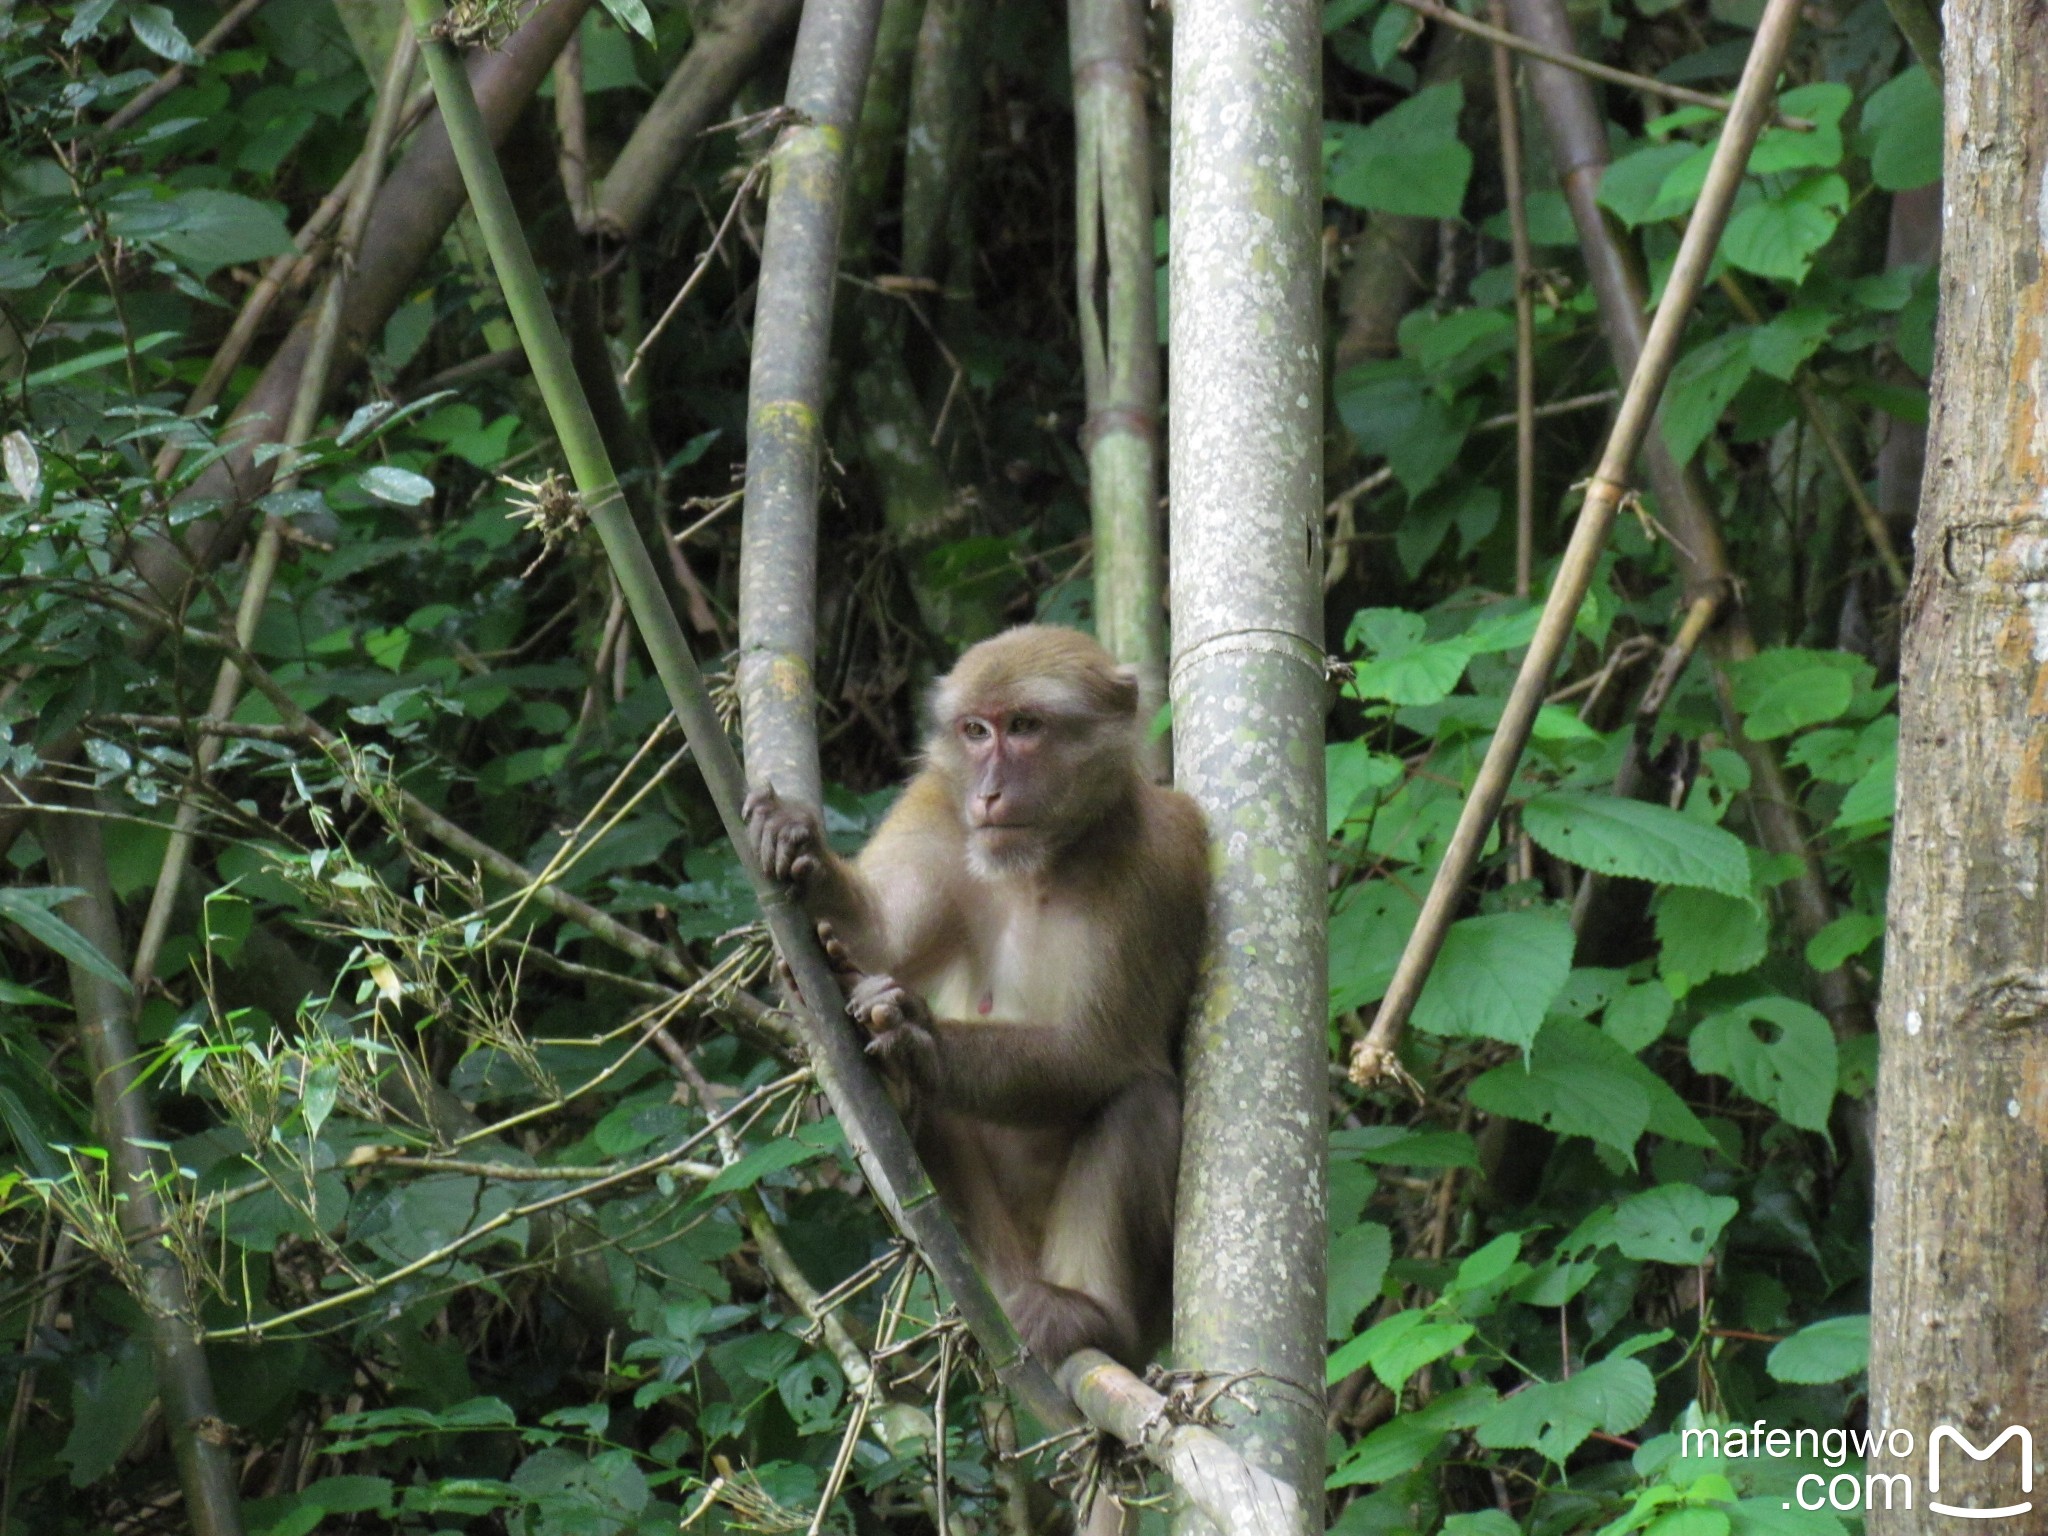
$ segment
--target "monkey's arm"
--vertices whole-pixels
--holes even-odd
[[[952,906],[946,881],[934,874],[957,866],[957,822],[946,813],[944,791],[923,776],[913,780],[857,860],[846,860],[829,848],[818,811],[782,797],[770,786],[757,786],[747,797],[745,813],[762,868],[774,879],[789,885],[813,920],[830,926],[834,942],[845,953],[838,960],[864,972],[900,969],[939,939]]]

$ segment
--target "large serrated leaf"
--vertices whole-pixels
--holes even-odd
[[[1415,1007],[1412,1020],[1416,1027],[1433,1034],[1492,1038],[1525,1047],[1533,1041],[1547,1009],[1569,975],[1573,938],[1567,916],[1555,908],[1480,916],[1453,924]]]
[[[1561,790],[1543,794],[1524,804],[1521,825],[1538,845],[1557,857],[1600,873],[1669,885],[1694,886],[1741,899],[1750,895],[1749,861],[1741,841],[1727,831],[1658,805],[1581,791]]]
[[[1868,1313],[1832,1318],[1807,1326],[1776,1344],[1767,1357],[1766,1368],[1773,1379],[1787,1383],[1807,1385],[1837,1382],[1863,1371],[1869,1363],[1871,1342],[1871,1320]]]

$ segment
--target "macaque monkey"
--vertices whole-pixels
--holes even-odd
[[[851,984],[848,1007],[899,1096],[939,1191],[1023,1338],[1050,1368],[1086,1345],[1139,1369],[1163,1342],[1169,1321],[1172,1220],[1180,1135],[1179,1040],[1204,939],[1209,878],[1205,827],[1192,799],[1148,782],[1139,764],[1138,686],[1095,642],[1074,630],[1027,625],[972,647],[935,689],[924,764],[855,862],[828,849],[817,813],[757,786],[745,809],[763,867],[796,890]]]

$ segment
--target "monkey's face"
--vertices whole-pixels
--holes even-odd
[[[968,859],[975,873],[985,878],[1032,873],[1095,825],[1110,807],[1128,798],[1135,778],[1136,687],[1092,641],[1071,631],[1029,625],[972,648],[936,692],[931,759],[950,782],[968,839]]]
[[[957,715],[950,724],[947,755],[952,761],[971,864],[984,877],[1027,874],[1042,868],[1051,855],[1087,831],[1128,784],[1129,747],[1114,739],[1129,735],[1127,727],[1091,715],[1054,712],[1043,707],[998,700]]]

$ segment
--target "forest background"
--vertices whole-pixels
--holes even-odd
[[[0,836],[0,1108],[8,1391],[0,1522],[26,1530],[661,1532],[1028,1528],[1037,1495],[989,1450],[991,1380],[881,1216],[762,996],[770,963],[755,907],[594,540],[562,521],[561,457],[395,7],[344,0],[247,0],[233,9],[91,0],[1,18],[0,322],[6,487],[0,489]],[[1708,1423],[1860,1426],[1869,1342],[1869,1121],[1897,737],[1894,685],[1932,361],[1942,142],[1933,17],[1912,4],[1808,5],[1643,459],[1476,883],[1399,1048],[1406,1086],[1353,1087],[1342,1070],[1387,984],[1496,721],[1615,401],[1700,189],[1761,5],[1514,1],[1481,19],[1609,66],[1599,81],[1505,51],[1425,1],[1330,0],[1322,13],[1329,918],[1328,1519],[1346,1534],[1656,1529],[1660,1536],[1833,1536],[1852,1515],[1789,1505],[1798,1477],[1839,1463],[1681,1456],[1679,1430]],[[1021,619],[1102,627],[1132,580],[1098,535],[1104,466],[1154,454],[1173,231],[1161,212],[1172,12],[1137,13],[1122,94],[1153,126],[1110,151],[1098,86],[1054,8],[1012,0],[885,0],[847,186],[826,399],[817,685],[831,830],[856,846],[918,745],[921,689],[962,645]],[[797,8],[787,0],[549,2],[461,21],[513,193],[659,577],[710,671],[735,647],[743,470],[767,179]],[[144,1086],[95,1116],[94,1077],[117,1061]],[[195,1508],[199,1461],[228,1466],[234,1497]],[[218,1417],[164,1412],[201,1381]],[[1157,637],[1119,646],[1158,671]]]

